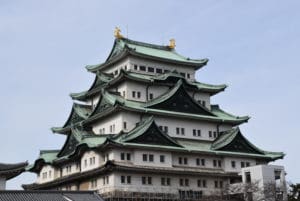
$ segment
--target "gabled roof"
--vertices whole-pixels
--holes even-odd
[[[97,72],[95,78],[95,79],[92,85],[89,89],[89,90],[77,93],[71,93],[70,95],[72,99],[81,101],[85,101],[86,99],[87,98],[94,95],[100,91],[105,85],[113,79],[113,75],[101,72]]]
[[[96,192],[92,191],[62,191],[36,190],[32,191],[28,190],[24,191],[18,190],[7,190],[5,191],[0,191],[0,200],[5,201],[104,201]]]
[[[279,152],[271,152],[265,151],[260,149],[254,145],[245,137],[243,135],[238,127],[222,133],[221,134],[214,142],[211,147],[213,150],[224,151],[244,153],[268,155],[277,158],[283,158],[284,154],[285,153]]]
[[[7,180],[17,176],[23,172],[28,164],[27,162],[24,162],[20,163],[10,164],[4,163],[0,163],[0,177],[5,177],[6,179]]]
[[[114,79],[113,79],[109,82],[108,87],[123,80],[131,80],[146,83],[150,83],[162,85],[174,85],[181,79],[185,86],[213,95],[224,90],[227,86],[228,85],[215,85],[203,83],[195,81],[188,80],[183,76],[179,73],[176,70],[161,74],[157,74],[153,75],[137,73],[137,72],[126,71],[122,69],[121,68],[119,75]]]
[[[141,113],[147,113],[151,115],[163,115],[168,117],[172,116],[180,118],[195,119],[216,122],[221,122],[236,125],[243,123],[248,121],[250,117],[246,116],[242,117],[235,116],[221,110],[218,106],[214,106],[209,110],[200,105],[196,102],[192,100],[188,100],[193,102],[193,107],[198,107],[199,111],[203,109],[202,113],[196,113],[193,111],[191,112],[166,110],[158,108],[151,107],[166,100],[176,93],[179,89],[181,84],[179,80],[179,84],[175,86],[172,91],[173,92],[169,91],[165,94],[147,103],[139,102],[135,101],[127,100],[120,96],[109,92],[105,90],[102,90],[101,95],[101,99],[93,112],[88,119],[84,120],[82,123],[86,125],[94,121],[112,114],[115,112],[122,110],[125,111],[131,111]],[[105,101],[104,105],[101,100]],[[189,95],[187,99],[191,98]]]
[[[52,132],[56,133],[65,134],[70,132],[70,129],[72,125],[75,125],[89,117],[92,111],[92,110],[91,106],[87,105],[80,104],[76,103],[73,103],[72,109],[70,114],[67,120],[63,126],[64,127],[55,127],[51,128]]]
[[[142,58],[166,62],[174,64],[189,66],[193,67],[197,69],[205,65],[208,61],[208,59],[191,59],[183,56],[179,54],[173,49],[172,49],[167,46],[156,45],[142,42],[135,41],[125,38],[116,39],[110,54],[107,59],[105,63],[94,65],[87,66],[88,71],[95,72],[103,69],[123,59],[129,55]]]
[[[154,120],[153,116],[147,118],[139,124],[136,128],[125,134],[125,133],[120,134],[116,139],[112,139],[117,142],[128,143],[135,143],[146,144],[161,145],[168,146],[183,147],[176,142],[176,141],[166,134],[160,130]]]
[[[208,116],[215,116],[214,114],[209,111],[206,107],[204,107],[198,103],[188,94],[183,85],[183,81],[180,79],[173,88],[166,93],[146,103],[145,106],[147,108],[152,108],[171,111],[189,113],[198,114]]]
[[[103,83],[95,86],[95,81],[89,90],[78,93],[73,93],[70,95],[72,99],[80,101],[84,101],[88,98],[92,96],[98,95],[103,88],[108,88],[117,84],[125,80],[139,82],[144,83],[148,83],[160,85],[173,86],[181,79],[184,84],[187,88],[210,94],[210,95],[214,95],[224,90],[228,86],[224,84],[220,85],[215,85],[203,83],[195,81],[188,80],[183,76],[175,70],[162,74],[158,74],[153,75],[137,73],[137,72],[126,71],[123,69],[121,69],[117,77],[113,78],[100,72],[96,73],[96,77],[101,76],[101,77],[106,76],[105,79],[102,79]]]
[[[34,162],[35,163],[26,167],[26,171],[32,171],[36,170],[37,171],[41,169],[43,164],[50,164],[56,159],[58,154],[61,151],[59,150],[41,150],[38,159]]]

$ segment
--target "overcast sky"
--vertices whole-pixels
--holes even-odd
[[[220,104],[223,109],[237,115],[251,115],[249,123],[242,125],[241,130],[248,139],[263,150],[282,151],[287,154],[284,160],[275,161],[276,164],[285,165],[288,174],[287,179],[294,182],[300,182],[299,164],[300,138],[299,108],[300,98],[300,72],[299,68],[300,40],[300,1],[242,1],[238,0],[176,1],[153,0],[149,1],[99,1],[50,0],[46,1],[32,0],[22,1],[0,0],[0,113],[0,161],[13,163],[27,160],[32,164],[37,157],[40,149],[57,149],[62,147],[65,137],[51,133],[50,127],[63,125],[71,111],[72,102],[68,94],[88,89],[93,81],[93,75],[85,70],[84,65],[102,63],[109,54],[114,40],[113,31],[115,26],[120,26],[123,34],[131,39],[159,44],[167,44],[170,38],[175,38],[178,52],[190,58],[210,58],[207,66],[197,72],[197,77],[199,81],[215,84],[228,84],[226,91],[213,97],[212,102]],[[31,183],[35,181],[35,174],[25,173],[7,183],[9,189],[20,188],[21,183]]]

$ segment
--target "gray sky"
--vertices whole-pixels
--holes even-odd
[[[175,37],[178,52],[190,58],[210,58],[207,66],[197,72],[197,77],[199,81],[215,84],[229,84],[226,91],[213,97],[212,102],[217,103],[224,109],[236,115],[248,115],[252,117],[248,123],[241,126],[242,131],[247,138],[260,148],[273,151],[284,151],[288,156],[275,163],[285,165],[288,179],[294,182],[300,182],[299,163],[299,152],[300,128],[298,119],[300,96],[299,83],[300,71],[298,67],[300,47],[300,1],[279,1],[269,0],[259,1],[221,0],[193,1],[161,1],[156,0],[146,1],[91,1],[58,0],[44,1],[32,0],[22,1],[0,0],[0,89],[1,93],[0,106],[0,129],[1,133],[0,162],[17,162],[27,160],[32,163],[37,157],[40,149],[56,149],[62,147],[65,137],[51,133],[50,127],[63,125],[69,114],[72,102],[68,94],[88,89],[93,80],[93,75],[85,70],[84,65],[103,62],[111,49],[114,40],[113,30],[116,25],[121,27],[123,35],[127,35],[126,27],[128,27],[128,35],[131,39],[160,44],[167,44],[170,38]],[[35,181],[35,174],[26,173],[8,182],[9,189],[20,188],[21,183],[30,183]]]

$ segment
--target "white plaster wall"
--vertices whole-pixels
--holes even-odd
[[[123,128],[122,117],[121,113],[118,113],[106,118],[99,121],[98,121],[92,125],[93,132],[96,134],[100,134],[100,129],[106,128],[105,129],[105,134],[119,133],[122,129]],[[115,130],[114,132],[110,132],[110,127],[111,125],[115,125]]]
[[[131,57],[129,57],[129,62],[130,70],[134,71],[134,66],[135,64],[139,66],[141,65],[144,66],[149,67],[160,68],[164,70],[168,70],[171,71],[175,70],[179,72],[188,73],[190,74],[190,79],[193,80],[195,79],[195,70],[191,67],[185,66],[181,66],[169,64],[161,62],[152,61],[150,60],[142,59]],[[136,72],[148,74],[153,74],[146,71],[139,71],[139,70]]]
[[[72,184],[68,185],[72,188],[70,189],[68,189],[67,186],[64,186],[60,189],[64,191],[69,190],[74,191],[78,190],[76,185]]]
[[[129,149],[114,149],[110,151],[111,155],[110,153],[111,157],[108,159],[115,161],[126,163],[133,163],[134,159],[134,155],[135,157],[133,150]],[[121,153],[125,153],[125,160],[121,160]],[[127,160],[126,158],[126,154],[129,153],[130,155],[130,159],[132,160]]]
[[[103,72],[108,73],[112,73],[114,74],[117,69],[119,73],[120,71],[120,69],[125,69],[125,65],[127,66],[127,70],[128,70],[130,65],[129,62],[129,58],[126,58],[122,60],[117,63],[112,65],[113,66],[108,67],[104,70],[103,71]]]
[[[148,166],[165,167],[172,167],[172,156],[171,152],[158,151],[154,151],[146,150],[135,149],[134,152],[134,154],[133,163],[138,166]],[[153,154],[154,156],[154,161],[152,162],[146,161],[148,162],[143,161],[143,154]],[[165,162],[160,162],[160,155],[164,155],[165,157]]]
[[[223,169],[224,167],[224,162],[222,157],[213,156],[209,156],[201,154],[186,154],[176,153],[172,153],[172,162],[174,166],[186,167],[197,168],[206,168]],[[179,164],[179,157],[188,159],[188,163],[187,165],[181,164]],[[213,162],[213,160],[221,160],[221,167],[214,167]],[[198,157],[200,159],[205,159],[205,166],[202,166],[200,160],[200,165],[198,166],[196,161]]]
[[[102,165],[103,163],[104,165],[104,159],[102,155],[94,151],[88,151],[84,153],[81,158],[81,170],[82,172],[90,170],[98,167]],[[90,164],[90,158],[93,158],[91,157],[95,157],[95,164],[91,165]],[[87,167],[85,164],[85,160],[87,160]]]
[[[211,109],[210,99],[210,95],[207,93],[200,92],[192,93],[194,92],[189,92],[189,95],[197,101],[205,101],[205,107],[209,109]]]
[[[165,86],[160,86],[154,85],[156,86],[150,86],[148,90],[148,94],[152,93],[153,94],[153,98],[156,98],[161,95],[166,93],[170,90],[169,87]],[[150,95],[148,95],[149,101],[150,99]]]
[[[217,180],[219,181],[222,180],[224,187],[226,181],[222,179],[217,179],[211,177],[199,176],[182,176],[166,175],[160,174],[156,175],[146,174],[141,174],[119,173],[113,173],[114,184],[113,189],[120,189],[128,191],[141,192],[148,192],[169,193],[178,194],[178,190],[184,190],[203,191],[203,195],[209,195],[219,193],[220,189],[214,187],[214,181]],[[142,177],[144,176],[148,177],[148,176],[152,177],[152,185],[142,185]],[[126,176],[131,176],[131,184],[121,184],[121,175]],[[161,186],[161,179],[162,177],[171,179],[171,186]],[[180,178],[189,179],[189,186],[185,187],[186,186],[180,186],[179,182]],[[197,182],[198,179],[202,180],[206,179],[207,187],[198,187]]]
[[[77,167],[76,163],[71,163],[67,164],[63,166],[62,167],[62,171],[61,169],[62,176],[65,176],[79,172],[80,172],[80,167],[77,168]],[[69,172],[67,172],[67,168],[65,167],[70,166],[71,166],[71,171]]]
[[[246,158],[236,157],[224,157],[224,167],[226,172],[241,172],[241,164],[242,160],[244,162],[250,162],[250,166],[252,166],[256,165],[256,160],[251,158],[248,158],[244,157]],[[236,165],[236,167],[234,168],[232,168],[231,163],[231,161],[235,161]]]
[[[60,177],[60,170],[59,170],[55,168],[50,165],[44,165],[41,170],[39,174],[37,179],[37,183],[43,183],[48,182]],[[43,178],[43,173],[47,173],[47,178]],[[50,178],[49,173],[51,170],[51,176]]]
[[[146,85],[143,85],[135,83],[128,81],[126,81],[127,89],[127,98],[128,100],[132,100],[136,101],[145,102],[146,100]],[[140,92],[141,93],[141,97],[139,98],[137,98],[137,92]],[[132,96],[132,91],[135,91],[136,93],[135,98]]]
[[[209,131],[217,131],[217,124],[192,120],[179,119],[173,118],[168,117],[170,118],[155,116],[155,120],[158,125],[167,126],[168,126],[168,134],[173,137],[184,138],[195,139],[208,140],[212,141],[216,138],[209,138]],[[182,128],[181,127],[185,128],[185,135],[177,135],[176,132],[176,128],[178,127]],[[200,129],[201,131],[201,135],[200,137],[196,136],[193,136],[193,129]]]

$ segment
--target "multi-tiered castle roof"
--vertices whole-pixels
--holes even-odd
[[[32,166],[28,167],[28,171],[39,173],[45,165],[59,167],[69,162],[79,161],[82,154],[88,150],[97,150],[104,153],[106,149],[125,148],[160,150],[181,153],[203,154],[213,156],[219,156],[245,157],[268,162],[283,158],[284,154],[280,152],[271,152],[260,149],[248,141],[237,126],[250,120],[248,116],[236,116],[225,111],[218,105],[209,105],[196,99],[192,94],[201,93],[213,96],[226,89],[226,85],[215,85],[197,82],[192,72],[201,68],[207,64],[208,59],[190,59],[179,54],[175,51],[174,46],[163,46],[140,42],[117,36],[110,54],[105,62],[100,64],[87,66],[87,70],[95,74],[95,79],[91,87],[83,92],[69,94],[74,101],[68,120],[60,127],[53,127],[52,132],[66,135],[66,140],[63,146],[58,150],[42,150],[39,157]],[[150,167],[121,163],[115,160],[108,160],[103,166],[84,172],[78,172],[67,177],[59,177],[49,182],[24,185],[26,189],[48,189],[74,181],[86,178],[109,171],[118,170],[129,170],[139,172],[172,172],[180,174],[186,173],[197,174],[204,174],[217,176],[228,175],[237,175],[219,170],[208,170],[184,169],[177,167],[158,167],[154,169]],[[173,135],[155,121],[158,116],[165,119],[171,118],[225,125],[231,128],[224,130],[217,130],[216,136],[211,139],[198,139]],[[136,123],[134,128],[128,129],[126,125],[116,133],[113,128],[109,132],[102,130],[98,134],[93,126],[98,122],[103,121],[120,112],[124,112],[140,116],[140,121]],[[146,92],[141,101],[128,98],[126,93],[120,90],[120,86],[125,82],[130,82],[149,87],[161,87],[169,89],[155,97]],[[120,68],[112,68],[129,58],[133,58],[137,60],[144,60],[175,67],[166,69],[149,67],[147,71],[143,68],[138,68],[134,65],[124,65]]]

